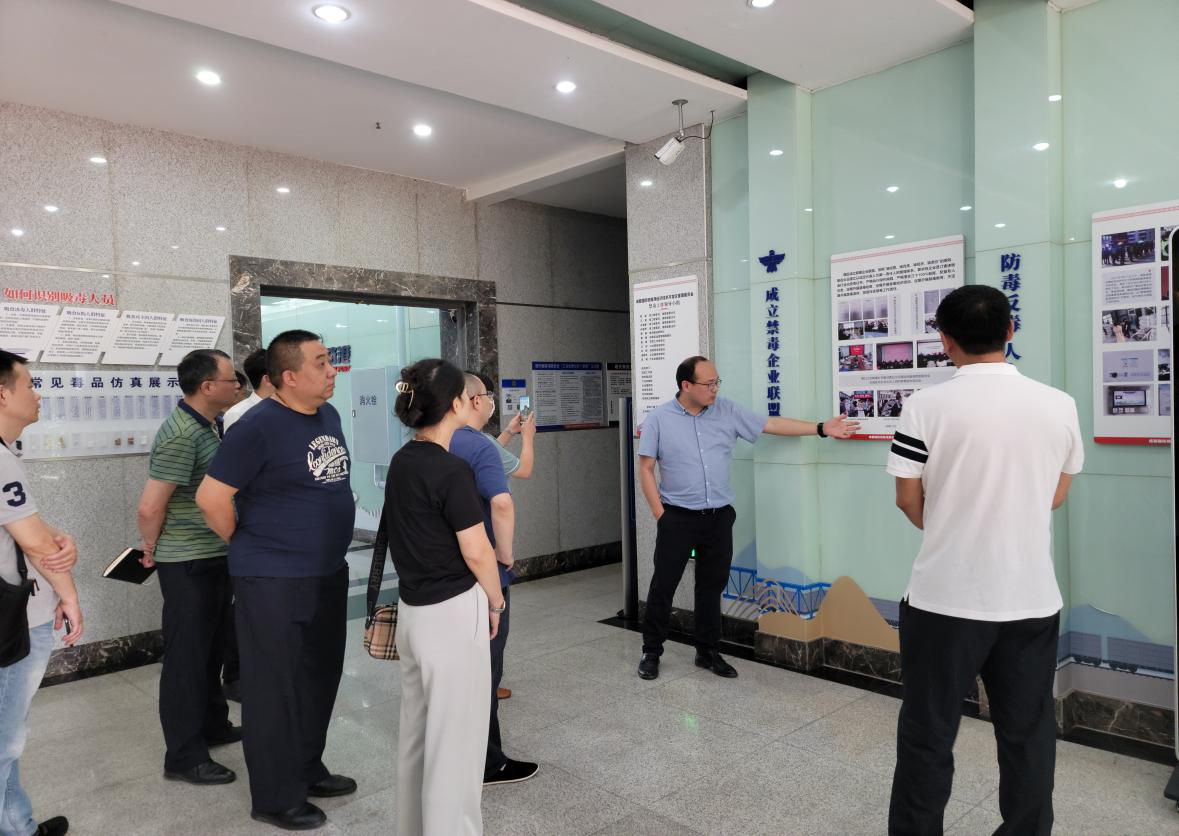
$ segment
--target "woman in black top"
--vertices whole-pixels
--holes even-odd
[[[386,487],[385,517],[391,555],[399,577],[398,647],[401,658],[402,696],[399,727],[398,832],[402,834],[481,834],[481,795],[488,730],[487,701],[491,683],[489,639],[495,635],[504,604],[495,555],[484,528],[482,505],[469,464],[447,451],[453,432],[466,424],[471,407],[461,370],[446,361],[430,358],[403,369],[397,386],[396,415],[417,433],[391,460]]]

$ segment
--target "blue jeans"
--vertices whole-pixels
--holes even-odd
[[[37,829],[30,800],[19,783],[19,760],[26,742],[28,713],[31,702],[44,676],[53,643],[53,622],[49,621],[30,630],[30,652],[24,659],[7,667],[0,667],[0,835],[5,836],[31,836]]]

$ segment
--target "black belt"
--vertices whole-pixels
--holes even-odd
[[[691,515],[706,516],[713,515],[729,509],[728,505],[718,508],[693,509],[689,509],[664,503],[663,506],[665,511],[673,511]]]

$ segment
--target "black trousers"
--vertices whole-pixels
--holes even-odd
[[[898,724],[897,758],[889,815],[889,834],[942,834],[944,809],[951,792],[953,773],[952,750],[960,723],[962,703],[979,674],[985,686],[997,741],[1000,778],[999,798],[1003,824],[995,833],[1025,836],[1050,833],[1053,822],[1052,799],[1056,750],[1056,720],[1052,689],[1056,665],[1059,616],[1006,622],[988,622],[946,616],[918,609],[903,601],[900,610],[900,642],[902,673],[902,704]]]
[[[222,681],[227,684],[239,682],[240,677],[240,657],[236,635],[235,610],[232,599],[227,614],[227,628],[222,675]]]
[[[689,559],[695,549],[695,634],[697,649],[711,652],[718,647],[721,636],[720,597],[728,582],[732,557],[732,528],[737,515],[731,505],[705,514],[665,505],[665,512],[658,521],[653,574],[646,602],[643,630],[643,651],[661,655],[668,632],[674,595]]]
[[[489,778],[500,770],[508,760],[502,749],[502,741],[498,715],[498,699],[496,694],[502,680],[504,663],[504,653],[508,637],[510,608],[509,587],[502,587],[506,610],[501,614],[498,634],[490,641],[491,661],[491,700],[488,745],[485,764],[485,778]]]
[[[329,576],[293,578],[234,577],[237,631],[240,648],[243,743],[254,810],[268,813],[281,812],[306,802],[308,786],[330,776],[322,757],[345,656],[348,572],[346,567]]]
[[[231,595],[226,557],[156,564],[163,598],[162,625],[164,652],[160,684],[159,714],[166,744],[165,769],[169,771],[185,771],[211,759],[206,738],[224,730],[229,725],[227,704],[221,690],[220,679],[226,628],[225,618]]]

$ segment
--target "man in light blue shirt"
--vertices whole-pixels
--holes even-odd
[[[730,679],[738,673],[717,651],[721,635],[720,597],[728,582],[732,553],[732,527],[736,517],[729,475],[732,452],[739,437],[753,444],[760,434],[849,438],[860,425],[841,416],[817,423],[787,418],[760,416],[731,401],[716,396],[721,382],[714,363],[699,355],[683,361],[676,370],[677,396],[653,410],[642,423],[639,446],[641,488],[657,524],[654,571],[646,602],[643,649],[638,676],[655,680],[669,625],[674,594],[693,550],[696,556],[695,585],[696,665]],[[657,485],[654,471],[658,462],[660,478]]]

